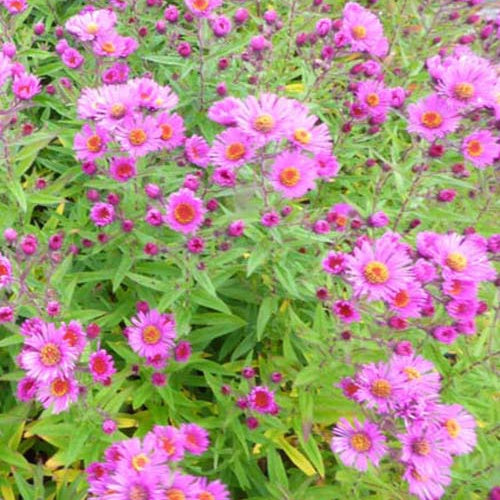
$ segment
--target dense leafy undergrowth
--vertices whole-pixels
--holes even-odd
[[[495,266],[500,251],[495,194],[500,154],[500,14],[494,2],[475,0],[284,1],[160,0],[0,0],[0,225],[3,235],[0,257],[0,491],[1,499],[220,500],[438,499],[498,499],[498,413],[497,279]]]

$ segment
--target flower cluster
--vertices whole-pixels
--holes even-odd
[[[141,439],[133,438],[114,443],[104,451],[105,461],[92,463],[86,469],[89,485],[90,498],[95,500],[107,497],[132,499],[147,498],[153,500],[167,499],[176,500],[181,499],[204,500],[229,500],[230,496],[225,485],[218,480],[210,481],[206,478],[193,476],[182,472],[176,463],[181,461],[186,453],[202,455],[209,447],[208,433],[196,424],[183,424],[179,427],[157,425]]]
[[[17,100],[16,104],[29,101],[35,96],[41,92],[41,86],[39,78],[27,72],[25,67],[21,63],[12,61],[16,53],[16,47],[12,44],[4,44],[3,50],[0,53],[0,89],[11,79],[11,89]]]
[[[434,500],[444,495],[444,488],[451,482],[450,471],[454,455],[461,455],[471,452],[476,444],[475,419],[458,404],[446,405],[439,401],[440,377],[433,364],[419,356],[394,354],[388,363],[379,362],[363,365],[353,378],[344,378],[340,384],[344,395],[374,413],[373,421],[361,423],[355,419],[353,425],[342,418],[334,430],[331,445],[332,451],[338,453],[343,463],[362,471],[367,469],[368,463],[379,466],[380,461],[389,451],[388,440],[399,441],[401,450],[397,457],[406,469],[402,477],[408,482],[410,492],[423,500]]]

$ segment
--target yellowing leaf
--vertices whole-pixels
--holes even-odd
[[[132,418],[124,417],[120,417],[116,419],[119,428],[129,428],[136,427],[137,425],[137,420]]]
[[[262,446],[260,443],[256,443],[252,450],[252,452],[255,456],[256,455],[260,454]]]
[[[290,303],[290,300],[286,299],[285,299],[281,305],[279,311],[281,312],[279,313],[284,313],[288,307]]]
[[[316,470],[305,456],[299,451],[290,444],[283,436],[281,436],[272,439],[287,455],[294,464],[302,471],[308,476],[313,476],[317,474]]]
[[[301,83],[293,83],[295,84],[290,84],[285,86],[285,88],[286,92],[291,93],[299,93],[304,92],[305,88],[303,84]]]
[[[3,485],[0,487],[0,491],[2,496],[2,500],[16,500],[13,490],[11,486]]]
[[[65,202],[63,202],[59,204],[56,210],[56,213],[59,215],[63,215],[65,206]]]

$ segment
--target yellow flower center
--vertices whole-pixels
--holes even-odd
[[[449,267],[454,271],[459,272],[464,271],[467,266],[467,259],[464,255],[457,252],[452,252],[446,257],[445,264]]]
[[[144,327],[142,331],[142,337],[144,342],[149,345],[153,345],[158,343],[161,338],[161,332],[156,326],[152,325],[147,325],[149,326]]]
[[[390,276],[389,271],[386,265],[381,262],[377,261],[371,261],[365,266],[363,274],[367,281],[373,284],[383,284],[388,281]]]
[[[94,22],[89,22],[86,27],[86,31],[87,33],[92,35],[96,34],[99,29],[99,26]]]
[[[379,95],[375,93],[369,93],[365,98],[365,102],[368,106],[373,107],[375,107],[379,105],[380,101]]]
[[[147,140],[147,136],[146,132],[142,129],[138,128],[134,129],[132,129],[129,133],[129,141],[132,145],[136,146],[140,146],[144,144]]]
[[[469,155],[473,157],[477,157],[481,155],[484,151],[484,148],[482,144],[479,140],[473,139],[468,142],[467,147],[467,151]]]
[[[401,308],[405,307],[409,304],[410,300],[410,297],[408,291],[404,290],[400,290],[395,296],[394,301],[394,305],[397,307]]]
[[[166,491],[166,500],[186,500],[186,496],[185,496],[184,492],[178,489],[170,489]]]
[[[367,35],[367,31],[365,27],[361,25],[357,25],[351,28],[351,33],[352,37],[356,40],[361,40],[365,39]]]
[[[200,500],[215,500],[215,496],[210,493],[206,491],[199,493],[198,498]]]
[[[267,133],[273,129],[275,125],[275,119],[269,114],[265,113],[258,116],[254,121],[254,129],[260,132]]]
[[[246,153],[246,149],[244,145],[240,142],[234,142],[236,143],[232,143],[226,148],[225,155],[228,160],[237,161],[241,159],[245,154]]]
[[[421,376],[420,372],[419,371],[412,367],[407,367],[403,370],[407,376],[408,380],[415,380],[420,378]]]
[[[461,427],[459,423],[454,419],[448,419],[445,423],[445,427],[450,437],[454,439],[457,438],[460,433]]]
[[[56,378],[51,384],[50,387],[50,391],[52,395],[57,397],[61,397],[65,395],[69,392],[69,383],[64,379],[60,378]]]
[[[378,379],[373,382],[371,386],[370,391],[373,395],[377,397],[386,399],[391,395],[392,391],[391,384],[387,380],[383,379]]]
[[[299,128],[295,130],[293,135],[295,140],[300,143],[300,144],[305,145],[309,144],[311,141],[311,137],[312,137],[310,132],[303,128]]]
[[[456,84],[453,89],[454,96],[462,100],[470,99],[470,98],[474,96],[475,90],[474,86],[472,84],[465,82],[461,82],[463,83]]]
[[[112,105],[110,110],[110,114],[112,118],[116,119],[120,119],[121,118],[125,115],[126,111],[126,106],[121,103],[117,103],[113,105]]]
[[[169,124],[162,124],[160,125],[161,131],[161,139],[166,141],[172,138],[174,132],[173,127]]]
[[[60,362],[62,355],[60,349],[56,344],[52,343],[47,343],[41,348],[40,353],[40,359],[43,365],[47,367],[53,366]]]
[[[294,167],[286,167],[280,172],[279,176],[279,180],[281,184],[287,187],[293,187],[297,185],[301,177],[300,173],[298,169]]]
[[[421,439],[414,442],[413,441],[412,447],[412,451],[416,454],[420,456],[427,456],[431,451],[431,446],[429,442],[425,439]]]
[[[422,114],[421,119],[421,124],[430,129],[434,129],[440,127],[443,122],[443,117],[439,112],[435,111],[427,111]]]
[[[101,139],[98,135],[94,134],[88,138],[86,143],[87,149],[91,152],[96,153],[100,151],[102,147],[102,143]]]
[[[371,447],[371,440],[364,432],[359,432],[352,435],[350,439],[350,443],[353,448],[358,452],[364,452],[368,451]]]
[[[132,485],[129,492],[129,499],[132,500],[148,500],[150,497],[148,491],[143,487],[139,485]]]
[[[208,9],[209,5],[209,0],[194,0],[192,4],[192,5],[195,10],[202,11],[202,12]]]
[[[132,458],[132,467],[138,472],[142,471],[147,466],[150,461],[148,457],[144,454],[140,454],[135,456]]]
[[[196,215],[196,211],[192,205],[188,203],[179,203],[174,210],[174,217],[176,221],[183,225],[188,224],[193,221]]]
[[[113,54],[116,52],[116,48],[114,44],[113,43],[108,41],[109,42],[105,42],[101,45],[101,49],[106,53],[109,54]]]

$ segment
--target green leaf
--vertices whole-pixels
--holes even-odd
[[[263,299],[260,306],[257,319],[257,338],[259,342],[262,339],[264,331],[269,320],[272,314],[276,312],[278,302],[276,298],[271,296],[268,296]]]

